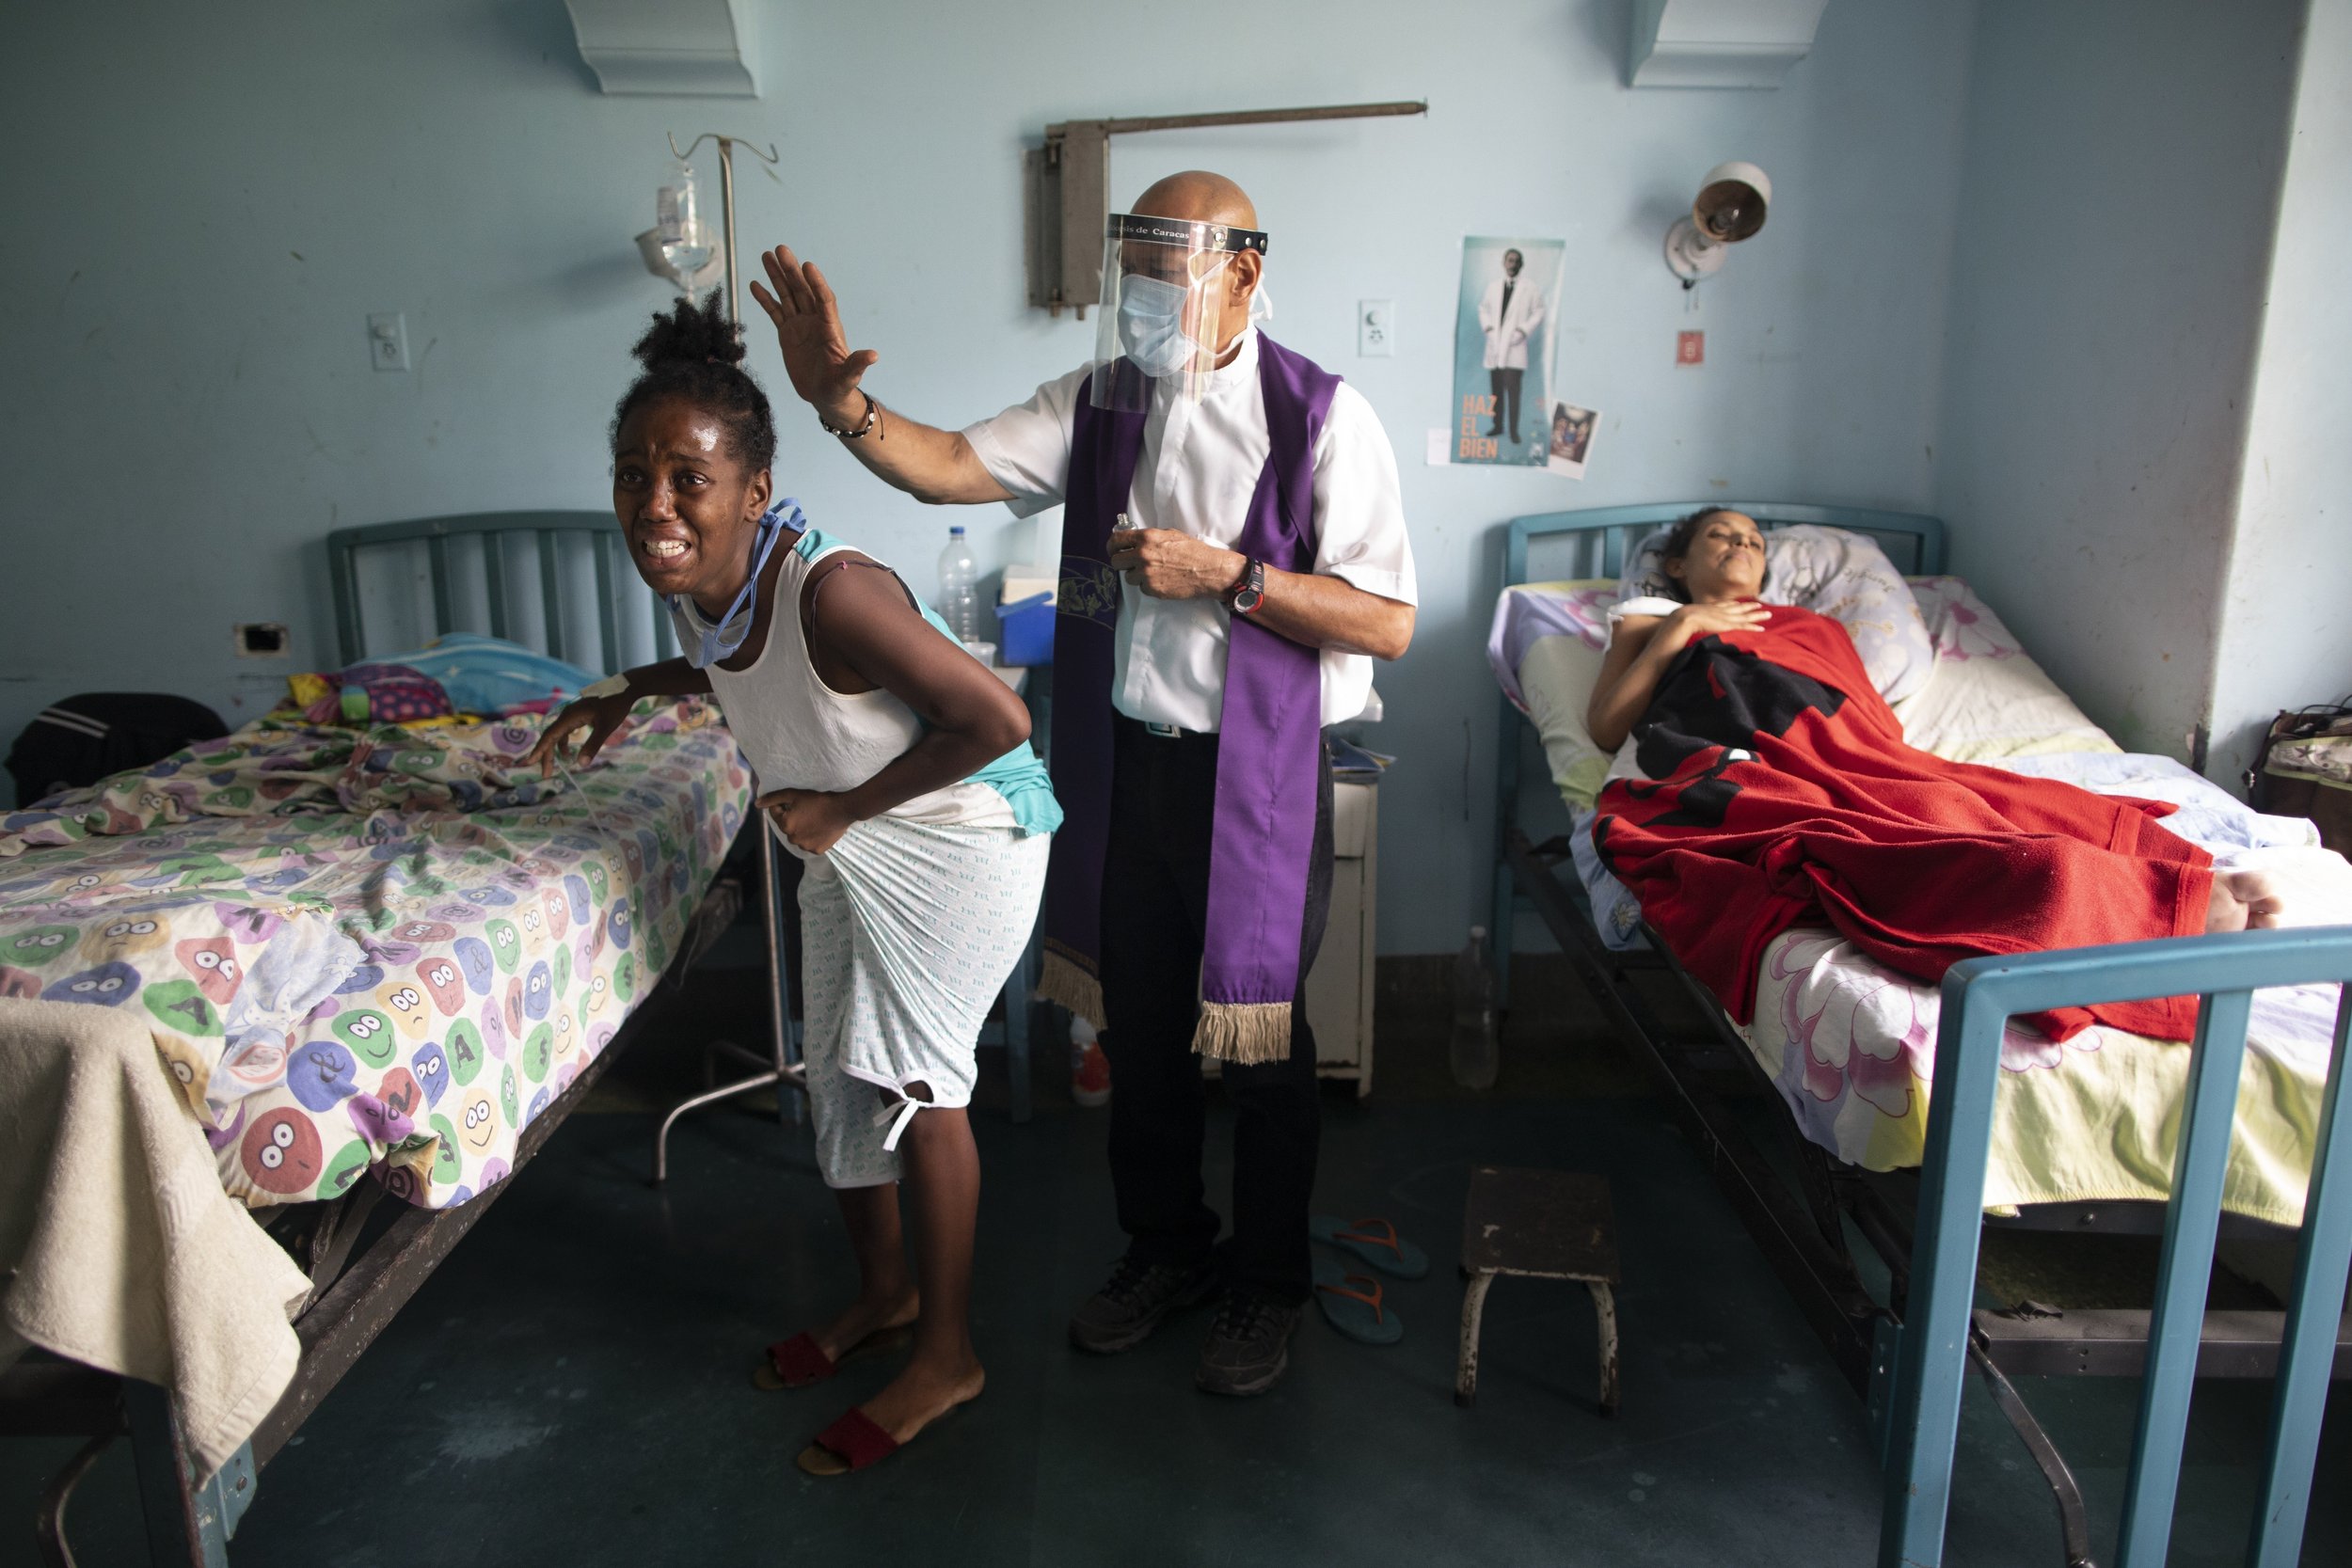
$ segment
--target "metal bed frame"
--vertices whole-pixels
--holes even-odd
[[[1866,1402],[1887,1470],[1885,1568],[1938,1562],[1963,1368],[1974,1365],[2051,1488],[2068,1568],[2090,1563],[2088,1516],[2072,1472],[2009,1378],[2014,1375],[2142,1375],[2149,1385],[2135,1457],[2124,1562],[2161,1562],[2157,1513],[2169,1520],[2189,1383],[2197,1376],[2280,1377],[2280,1421],[2270,1465],[2264,1564],[2294,1561],[2320,1411],[2330,1376],[2352,1376],[2352,1343],[2313,1300],[2343,1302],[2352,1227],[2351,1180],[2352,1137],[2341,1135],[2333,1115],[2345,1051],[2340,1016],[2294,1302],[2288,1311],[2201,1311],[2216,1236],[2280,1238],[2296,1232],[2220,1213],[2218,1194],[2244,1036],[2245,992],[2261,986],[2352,979],[2352,931],[2260,933],[1975,961],[1954,967],[1946,982],[1926,1157],[1920,1173],[1872,1174],[1843,1164],[1804,1137],[1719,1004],[1646,929],[1645,948],[1616,951],[1600,941],[1581,882],[1556,870],[1570,853],[1564,838],[1534,844],[1518,819],[1527,720],[1501,697],[1493,898],[1497,995],[1503,999],[1517,911],[1532,906],[1652,1080],[1837,1368]],[[2214,1132],[2190,1144],[2186,1118],[2174,1203],[2029,1205],[2012,1218],[1982,1217],[1980,1205],[2003,1018],[2053,1005],[2208,991],[2189,1094]],[[2009,1229],[2164,1235],[2163,1280],[2156,1310],[1972,1309],[1979,1225]],[[1556,540],[1584,576],[1616,578],[1631,543],[1701,505],[1729,505],[1768,529],[1813,522],[1873,535],[1919,575],[1944,569],[1943,525],[1934,517],[1851,508],[1710,500],[1549,514],[1513,520],[1502,555],[1502,588],[1528,582],[1530,548]],[[1771,1097],[1784,1161],[1777,1166],[1751,1138],[1733,1103]],[[1866,1290],[1848,1243],[1848,1220],[1889,1268],[1888,1304]],[[1698,1039],[1670,1027],[1644,985],[1678,991],[1707,1022]]]

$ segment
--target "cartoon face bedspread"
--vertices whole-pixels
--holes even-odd
[[[519,767],[538,721],[357,733],[262,721],[44,810],[0,816],[0,993],[139,1009],[213,1144],[226,1190],[252,1206],[333,1197],[371,1169],[405,1201],[433,1209],[459,1204],[508,1174],[520,1133],[604,1047],[666,966],[749,807],[751,775],[715,708],[693,701],[644,705],[592,768],[542,787]]]

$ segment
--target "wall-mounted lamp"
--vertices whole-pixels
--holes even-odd
[[[1762,170],[1753,164],[1732,161],[1709,169],[1687,216],[1679,217],[1668,231],[1664,245],[1666,263],[1688,290],[1721,268],[1728,245],[1749,238],[1763,228],[1771,197],[1771,182]]]

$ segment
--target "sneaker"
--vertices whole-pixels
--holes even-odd
[[[1098,1042],[1089,1037],[1082,1045],[1073,1041],[1071,1088],[1073,1101],[1082,1107],[1098,1108],[1107,1103],[1111,1093],[1110,1072],[1106,1057]]]
[[[1192,1266],[1141,1264],[1131,1259],[1122,1259],[1105,1287],[1079,1306],[1070,1322],[1069,1334],[1073,1346],[1091,1354],[1107,1354],[1126,1350],[1149,1337],[1168,1314],[1203,1299],[1214,1283],[1214,1275],[1205,1265]]]
[[[1208,1393],[1233,1396],[1256,1395],[1270,1389],[1287,1369],[1287,1342],[1302,1318],[1303,1307],[1250,1289],[1233,1289],[1226,1294],[1205,1341],[1196,1373],[1196,1386]]]

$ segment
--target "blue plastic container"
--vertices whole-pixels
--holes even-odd
[[[1006,667],[1037,666],[1052,662],[1056,611],[1051,594],[1040,594],[998,608],[1000,626],[999,662]]]

